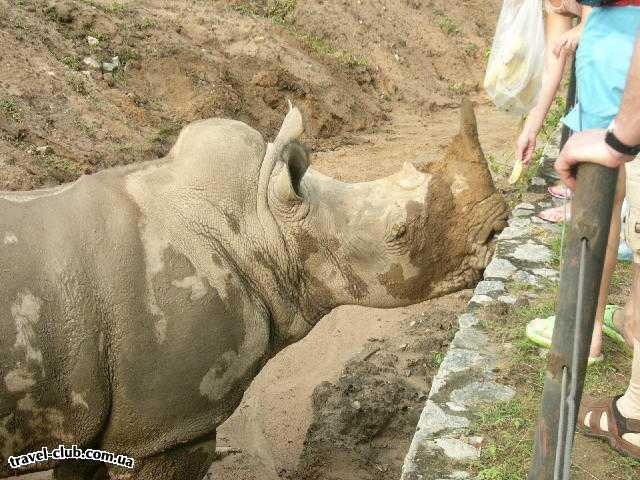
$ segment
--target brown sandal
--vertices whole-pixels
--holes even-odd
[[[622,416],[617,407],[617,401],[621,396],[613,398],[597,400],[586,397],[583,399],[578,418],[578,427],[585,435],[599,438],[607,440],[613,449],[633,458],[640,460],[640,448],[623,439],[623,435],[631,433],[640,433],[640,420],[628,419]],[[600,421],[605,412],[607,415],[608,431],[605,431],[600,428]],[[585,418],[590,412],[589,426],[585,426]]]

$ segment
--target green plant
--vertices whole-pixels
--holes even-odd
[[[486,157],[487,161],[490,171],[498,175],[506,175],[508,172],[508,167],[505,163],[500,161],[496,158],[495,154],[487,154]]]
[[[81,95],[85,95],[89,92],[83,78],[80,76],[83,74],[76,74],[74,75],[67,75],[66,80],[72,90]]]
[[[290,23],[290,17],[296,8],[297,0],[269,0],[267,6],[267,17],[271,19],[277,23],[284,24]]]
[[[60,60],[63,64],[74,70],[80,70],[81,68],[81,60],[79,56],[75,55],[64,55]]]
[[[466,55],[471,57],[475,57],[479,49],[479,46],[474,43],[469,42],[463,49]]]
[[[431,356],[431,365],[436,368],[440,366],[442,363],[444,359],[445,355],[443,352],[433,352]]]
[[[460,33],[460,29],[453,19],[447,15],[444,11],[438,8],[434,8],[433,12],[436,18],[437,23],[440,29],[444,32],[449,35],[454,35]]]
[[[468,89],[466,85],[462,82],[453,82],[448,84],[448,90],[453,93],[455,94],[462,95],[467,93]]]
[[[5,97],[0,97],[0,111],[10,118],[17,122],[22,121],[22,113],[18,106],[17,102],[13,98]]]
[[[261,16],[260,12],[254,5],[248,4],[236,4],[238,5],[233,5],[231,8],[239,13],[250,16]]]
[[[130,8],[127,4],[115,1],[109,5],[103,8],[106,12],[115,14],[122,15],[126,14],[130,12]]]
[[[368,63],[366,59],[354,55],[348,52],[342,50],[336,49],[330,45],[322,38],[317,36],[296,31],[297,35],[313,50],[322,55],[332,57],[341,63],[349,67],[362,66],[366,66]]]

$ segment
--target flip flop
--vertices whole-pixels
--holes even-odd
[[[640,433],[640,420],[629,419],[622,416],[617,407],[617,402],[620,396],[607,399],[595,400],[586,396],[582,399],[582,403],[578,417],[578,428],[586,435],[591,437],[600,438],[608,441],[612,448],[625,455],[640,460],[640,447],[633,444],[623,439],[623,435],[631,433]],[[603,414],[607,414],[607,430],[601,430],[600,425]],[[586,417],[591,414],[587,423],[585,423]]]
[[[616,305],[612,305],[608,304],[605,308],[605,311],[603,319],[603,333],[617,343],[621,345],[626,345],[624,337],[618,330],[615,326],[613,318],[616,311],[622,308]]]
[[[561,206],[550,208],[539,212],[536,216],[546,221],[553,223],[558,223],[570,220],[570,209],[567,204],[566,211],[566,218],[565,215],[565,206],[561,205]]]
[[[551,316],[546,318],[536,318],[528,323],[526,327],[526,337],[533,343],[543,348],[550,349],[552,342],[552,336],[555,323],[555,316]],[[588,362],[588,366],[598,364],[604,362],[604,355],[601,354],[597,357],[589,357]]]
[[[572,197],[572,193],[570,189],[563,185],[555,185],[547,188],[548,192],[552,197],[560,199],[569,199]]]

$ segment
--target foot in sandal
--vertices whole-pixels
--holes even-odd
[[[558,184],[548,188],[548,191],[550,194],[552,196],[559,199],[570,199],[572,195],[572,191],[562,184]]]
[[[568,203],[566,206],[564,205],[547,209],[542,211],[537,214],[538,217],[549,222],[554,223],[558,223],[570,220],[570,206]]]
[[[603,321],[603,333],[621,345],[625,344],[633,348],[634,343],[634,330],[635,326],[625,313],[625,309],[616,305],[606,305]]]
[[[584,396],[578,418],[578,427],[585,435],[600,438],[608,441],[612,448],[626,455],[636,459],[640,459],[640,418],[625,417],[621,411],[620,397],[597,400]]]

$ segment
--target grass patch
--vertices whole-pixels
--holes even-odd
[[[73,91],[83,96],[88,94],[88,90],[83,78],[80,75],[82,74],[76,74],[74,75],[68,75],[65,77],[67,83]]]
[[[444,360],[445,356],[445,352],[433,352],[431,355],[431,364],[434,368],[438,368],[442,363]]]
[[[131,12],[131,8],[127,4],[120,2],[114,2],[109,5],[103,8],[105,12],[114,14],[119,15],[123,15],[127,14]]]
[[[333,58],[342,64],[349,67],[364,66],[368,66],[368,62],[365,58],[358,57],[350,53],[343,50],[337,49],[328,44],[323,38],[309,34],[300,32],[296,32],[299,37],[306,43],[308,47],[321,55],[331,57]]]
[[[72,161],[66,158],[60,157],[54,154],[50,154],[44,156],[40,158],[40,164],[48,170],[56,170],[61,171],[74,176],[80,176],[83,172],[79,165]]]
[[[565,113],[566,107],[566,102],[565,98],[561,96],[557,96],[554,101],[550,110],[545,119],[541,132],[548,141],[559,126],[562,119]]]
[[[499,161],[494,154],[487,154],[486,156],[487,162],[491,172],[501,176],[506,176],[509,171],[509,166],[504,163]]]
[[[269,0],[267,6],[267,17],[276,23],[285,24],[290,24],[290,18],[296,8],[297,0]]]
[[[459,95],[463,95],[467,93],[468,93],[468,87],[462,82],[453,82],[448,84],[448,88],[449,92]]]
[[[485,440],[480,459],[472,465],[474,477],[481,480],[520,480],[527,477],[533,450],[533,435],[543,388],[547,360],[541,357],[539,348],[530,343],[525,336],[525,327],[529,320],[554,314],[559,285],[551,283],[535,290],[539,297],[525,306],[498,313],[489,312],[480,322],[492,339],[493,344],[503,346],[504,352],[497,381],[510,385],[516,389],[517,395],[510,401],[486,406],[478,410],[469,434],[482,436]],[[625,480],[639,479],[640,462],[623,457],[598,440],[592,440],[577,432],[574,457],[573,478],[580,480],[592,479]],[[624,391],[630,376],[630,354],[625,349],[610,341],[605,341],[604,348],[605,362],[588,369],[585,381],[585,393],[598,397],[607,397]],[[622,283],[630,278],[629,266],[619,263],[616,273]],[[559,253],[559,239],[553,238],[550,247]],[[516,291],[518,286],[510,283],[509,290]],[[530,286],[521,284],[520,289],[530,290]]]
[[[435,8],[433,11],[436,18],[437,25],[442,31],[448,35],[458,35],[461,31],[459,27],[451,17],[450,17],[442,10]]]
[[[159,143],[163,144],[168,142],[173,137],[178,134],[181,129],[180,125],[176,123],[172,123],[159,129],[156,134],[152,137],[151,142],[154,143]]]
[[[79,71],[80,70],[82,65],[80,56],[74,54],[72,55],[66,55],[61,58],[60,59],[61,64],[62,63],[73,70]]]
[[[285,27],[294,35],[307,45],[308,48],[321,55],[335,59],[341,64],[347,67],[363,67],[368,65],[368,61],[364,58],[358,56],[346,51],[332,46],[323,38],[319,36],[301,31],[294,26],[291,19],[297,5],[297,0],[268,0],[266,8],[262,8],[253,3],[242,3],[234,5],[231,8],[237,12],[249,16],[266,18],[277,24]]]
[[[10,118],[16,122],[20,122],[23,117],[22,113],[15,99],[8,97],[0,97],[0,110],[6,117]]]
[[[470,57],[475,57],[479,49],[479,47],[476,43],[469,42],[464,48],[463,50],[466,55]]]

